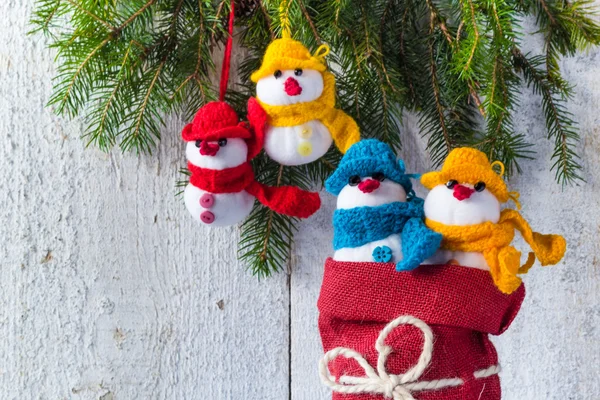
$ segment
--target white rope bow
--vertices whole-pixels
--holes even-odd
[[[319,370],[322,382],[336,392],[347,394],[381,394],[385,397],[397,400],[415,400],[411,392],[460,386],[465,382],[460,378],[453,378],[428,381],[419,381],[419,379],[431,361],[433,349],[433,334],[430,327],[423,321],[412,316],[400,316],[388,324],[381,332],[375,344],[376,349],[379,353],[377,363],[377,371],[370,365],[362,355],[351,349],[340,347],[328,351],[321,360],[319,364]],[[408,369],[405,373],[397,375],[388,374],[385,366],[388,356],[393,352],[393,348],[385,343],[387,336],[400,325],[411,325],[421,330],[424,338],[423,350],[418,360],[417,364]],[[355,359],[365,372],[366,377],[358,377],[342,375],[337,383],[329,369],[329,363],[340,356]],[[493,366],[486,369],[474,372],[474,377],[478,379],[497,374],[500,370],[500,366]]]

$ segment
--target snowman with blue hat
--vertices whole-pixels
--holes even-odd
[[[337,207],[333,217],[334,237],[333,244],[335,252],[333,258],[338,261],[373,262],[395,262],[397,271],[409,271],[415,269],[426,259],[432,256],[440,246],[442,236],[426,227],[424,221],[423,200],[415,196],[410,179],[410,175],[405,174],[405,167],[402,160],[396,160],[396,155],[388,145],[375,139],[368,139],[356,143],[347,151],[336,170],[326,181],[326,190],[337,196]]]

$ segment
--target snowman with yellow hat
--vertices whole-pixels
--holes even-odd
[[[339,150],[343,153],[353,144],[360,139],[359,129],[355,121],[341,110],[335,108],[335,78],[327,69],[324,58],[329,52],[329,48],[325,45],[320,46],[313,56],[302,43],[288,37],[275,40],[268,46],[260,68],[251,75],[251,80],[256,83],[256,98],[268,115],[268,123],[264,147],[267,154],[273,159],[283,165],[300,165],[312,162],[324,155],[334,141]]]
[[[512,198],[520,209],[517,192],[509,192],[501,176],[505,173],[503,164],[497,161],[491,164],[483,152],[470,148],[458,148],[451,151],[444,163],[441,171],[425,173],[421,178],[422,184],[431,191],[425,199],[424,210],[427,226],[434,231],[441,233],[443,238],[440,250],[424,263],[431,264],[457,264],[463,266],[489,270],[496,286],[503,292],[509,294],[519,287],[521,280],[517,275],[529,271],[537,256],[542,266],[557,264],[562,258],[566,249],[566,243],[563,237],[558,235],[544,235],[533,231],[517,210],[507,209],[501,210],[501,204]],[[516,228],[532,249],[525,263],[521,266],[520,259],[521,253],[511,246]],[[493,170],[497,166],[501,169],[499,174]]]

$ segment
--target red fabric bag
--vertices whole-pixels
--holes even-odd
[[[433,266],[422,266],[411,272],[396,273],[393,263],[341,262],[328,259],[325,265],[324,277],[318,304],[319,312],[319,328],[326,355],[320,365],[321,379],[333,389],[333,400],[380,400],[386,398],[397,400],[456,400],[497,400],[501,398],[498,356],[487,334],[499,335],[507,329],[517,314],[525,295],[523,284],[510,295],[503,294],[495,287],[489,272],[471,268],[451,265]]]

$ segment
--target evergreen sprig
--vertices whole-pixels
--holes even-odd
[[[338,105],[357,120],[363,136],[380,138],[398,149],[403,145],[399,130],[403,110],[415,110],[434,165],[439,165],[452,148],[465,145],[477,147],[504,163],[509,174],[520,171],[519,160],[534,158],[534,145],[527,142],[522,128],[513,123],[521,86],[531,87],[540,96],[549,139],[553,142],[552,167],[560,184],[572,184],[583,180],[577,152],[579,137],[577,125],[566,106],[575,89],[561,76],[559,60],[600,43],[600,27],[596,21],[597,11],[589,0],[289,0],[289,16],[293,36],[312,49],[326,42],[332,51],[328,59],[337,80]],[[56,51],[58,68],[49,105],[59,114],[71,117],[82,115],[88,124],[83,135],[87,143],[107,151],[114,146],[149,154],[159,139],[165,114],[178,113],[189,121],[198,108],[215,98],[219,83],[208,78],[216,70],[211,57],[225,39],[229,0],[38,0],[32,19],[34,31],[46,34],[49,46]],[[236,0],[237,33],[248,54],[238,70],[242,82],[229,91],[226,99],[243,115],[246,102],[255,89],[247,77],[256,69],[269,42],[281,35],[280,0]],[[240,257],[259,277],[281,269],[287,263],[298,221],[257,205],[241,230]],[[282,167],[262,154],[253,162],[258,179],[270,185],[293,185],[308,188],[320,185],[336,166],[341,156],[334,148],[323,159],[302,167]],[[536,20],[538,34],[543,35],[543,46],[528,54],[521,51],[522,22],[529,16]]]

